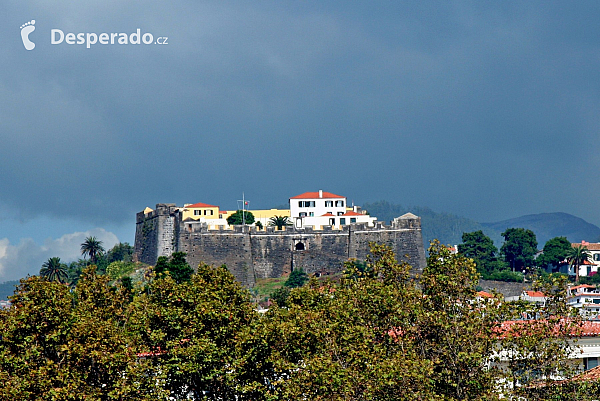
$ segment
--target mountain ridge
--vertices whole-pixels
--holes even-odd
[[[445,212],[435,212],[431,208],[422,206],[412,206],[408,207],[384,201],[363,204],[363,208],[380,220],[388,222],[394,218],[409,212],[421,217],[423,240],[426,248],[432,239],[438,239],[442,243],[452,245],[462,243],[462,233],[481,230],[494,241],[495,245],[499,248],[503,242],[502,232],[509,228],[523,228],[532,230],[536,235],[539,250],[543,248],[544,244],[551,238],[563,236],[574,243],[584,240],[590,242],[600,241],[600,227],[588,222],[581,218],[564,212],[530,214],[496,222],[481,223],[463,216]]]

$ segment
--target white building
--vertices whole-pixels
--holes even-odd
[[[580,309],[580,313],[584,316],[590,318],[597,317],[600,313],[600,290],[593,286],[589,285],[580,285],[568,288],[568,295],[569,297],[567,303],[572,307]]]
[[[580,243],[572,243],[571,246],[575,248],[581,246],[586,247],[589,253],[590,253],[591,257],[589,261],[585,261],[579,268],[579,275],[582,277],[589,276],[598,273],[600,266],[600,243],[591,243],[584,241]],[[569,274],[574,275],[576,274],[574,266],[569,266]]]
[[[357,223],[366,223],[372,227],[376,218],[360,213],[353,207],[348,207],[346,198],[335,194],[320,190],[317,192],[307,192],[290,198],[290,215],[295,227],[299,228],[311,226],[318,230],[323,226],[331,226],[339,230],[342,226]]]
[[[543,292],[527,290],[522,292],[522,294],[517,296],[506,297],[505,300],[506,302],[515,301],[526,301],[532,303],[544,305],[546,301],[546,296]]]

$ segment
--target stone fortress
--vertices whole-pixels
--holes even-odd
[[[352,258],[364,261],[369,251],[369,241],[391,246],[399,260],[407,260],[417,271],[425,267],[425,255],[422,238],[420,218],[410,213],[396,218],[388,226],[355,207],[348,207],[344,197],[321,191],[306,193],[290,198],[290,210],[249,211],[266,222],[270,216],[287,216],[292,224],[280,230],[266,224],[229,226],[225,218],[234,212],[220,210],[217,206],[200,203],[179,207],[174,204],[157,204],[155,209],[148,208],[136,214],[135,257],[138,261],[154,265],[160,256],[169,256],[174,252],[185,252],[190,265],[194,267],[202,262],[212,265],[225,265],[244,286],[253,287],[258,278],[277,278],[300,267],[310,274],[330,274],[342,271],[342,263]]]

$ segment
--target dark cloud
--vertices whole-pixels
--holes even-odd
[[[2,6],[0,77],[0,206],[25,219],[48,215],[58,218],[75,218],[100,226],[131,221],[133,213],[157,202],[210,202],[232,209],[243,190],[257,208],[277,205],[306,190],[327,189],[361,202],[383,199],[404,204],[420,204],[489,221],[535,212],[566,211],[600,224],[593,200],[599,189],[592,172],[597,169],[598,106],[599,28],[595,20],[600,6],[595,2],[427,2],[423,3],[371,2],[360,5],[332,2],[307,5],[295,2],[106,2],[87,4],[10,0]],[[131,32],[137,29],[169,37],[169,46],[50,46],[49,32],[53,27],[72,32]],[[27,52],[19,40],[19,25],[36,18],[36,50]]]

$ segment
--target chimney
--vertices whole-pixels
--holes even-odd
[[[321,190],[319,190],[319,198],[323,198],[323,191]]]

